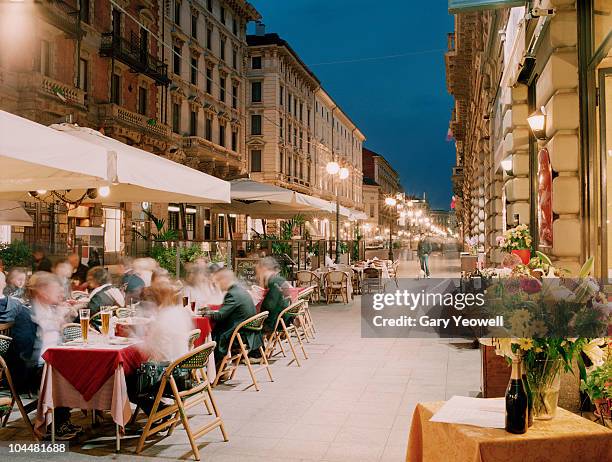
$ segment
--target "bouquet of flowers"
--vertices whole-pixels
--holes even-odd
[[[478,246],[478,236],[473,236],[471,237],[466,237],[465,242],[467,247],[470,254],[475,255],[477,254]]]
[[[532,243],[532,239],[527,225],[521,224],[514,228],[510,229],[505,232],[503,237],[501,236],[497,238],[497,243],[501,250],[510,253],[512,250],[529,249]]]

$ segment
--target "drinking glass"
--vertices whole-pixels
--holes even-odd
[[[189,302],[189,298],[188,296],[184,296],[182,297],[183,305],[184,307],[188,306]]]
[[[194,312],[196,311],[196,303],[195,301],[191,301],[191,311]]]
[[[79,314],[83,343],[86,344],[88,343],[88,334],[90,318],[90,309],[80,309]]]
[[[112,314],[113,310],[113,306],[101,306],[101,328],[100,328],[102,335],[106,338],[108,338],[110,326],[110,321]]]

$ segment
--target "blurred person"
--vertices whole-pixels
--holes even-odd
[[[188,297],[190,302],[196,302],[196,309],[200,309],[207,305],[221,305],[223,302],[223,293],[216,287],[206,266],[199,264],[193,264],[188,267],[185,284],[182,291],[182,296]]]
[[[87,264],[88,268],[91,269],[95,267],[101,266],[101,262],[99,253],[97,249],[96,248],[92,248],[90,249],[89,258]]]
[[[6,277],[4,273],[0,272],[0,323],[5,323],[14,322],[15,318],[19,311],[25,308],[20,299],[7,295],[3,293],[6,287]]]
[[[121,264],[123,268],[123,274],[121,282],[124,290],[126,302],[127,304],[138,303],[141,298],[142,292],[145,287],[145,281],[141,275],[135,269],[138,260],[134,261],[128,257],[126,257],[122,260]]]
[[[52,264],[50,260],[46,255],[46,251],[40,246],[34,248],[32,255],[33,259],[32,269],[33,273],[40,271],[44,271],[51,272],[52,268]]]
[[[225,292],[222,306],[218,311],[210,310],[206,310],[203,314],[211,319],[214,323],[212,334],[213,340],[217,342],[215,350],[215,359],[219,364],[223,357],[227,354],[229,346],[229,341],[233,331],[236,326],[256,314],[256,309],[251,296],[246,290],[237,283],[234,273],[230,270],[224,268],[214,273],[213,280],[220,290]],[[247,342],[249,350],[256,350],[264,343],[260,332],[251,331],[242,337]]]
[[[265,257],[258,262],[255,269],[257,278],[263,288],[267,289],[267,293],[263,298],[260,311],[267,311],[270,313],[264,323],[264,332],[272,332],[280,312],[288,306],[290,302],[289,294],[287,290],[290,286],[286,279],[280,275],[280,266],[277,260],[273,257]]]
[[[72,292],[71,277],[73,274],[73,268],[69,260],[64,260],[58,262],[54,265],[53,272],[61,281],[64,288],[64,299],[67,300],[72,297]]]
[[[91,291],[89,295],[89,301],[87,306],[90,310],[90,318],[99,311],[102,306],[125,306],[125,300],[123,295],[120,290],[111,284],[111,276],[105,268],[99,266],[90,269],[87,274],[87,282]]]
[[[432,246],[429,240],[426,235],[422,233],[419,240],[417,247],[417,254],[419,258],[420,263],[420,267],[426,278],[430,278],[429,260],[429,256],[432,251]]]
[[[190,332],[194,328],[191,313],[179,303],[179,293],[178,286],[171,281],[159,280],[148,289],[148,293],[154,306],[152,320],[149,324],[143,343],[140,347],[141,353],[146,360],[162,367],[167,365],[182,356],[188,353]],[[127,378],[128,392],[132,401],[137,403],[146,413],[150,414],[158,390],[153,388],[149,391],[137,390],[138,382],[138,375],[133,375]],[[136,392],[141,392],[139,397]],[[161,408],[165,407],[162,402]]]
[[[16,298],[23,299],[25,298],[25,289],[27,276],[25,270],[20,268],[12,268],[6,277],[6,286],[3,290],[3,294],[7,296],[11,296]]]
[[[68,255],[67,260],[71,266],[72,271],[71,273],[70,280],[77,281],[77,285],[81,285],[86,282],[87,277],[88,267],[81,262],[81,259],[78,253],[75,252]]]
[[[16,380],[18,389],[40,384],[44,362],[42,356],[48,348],[59,345],[62,339],[61,328],[66,323],[72,321],[73,314],[69,307],[62,305],[64,290],[61,282],[56,275],[45,272],[38,272],[31,277],[28,286],[31,308],[22,310],[17,314],[12,331],[13,340],[9,349],[8,358],[11,369]],[[83,429],[70,423],[70,408],[55,408],[56,439],[63,440],[74,438]]]

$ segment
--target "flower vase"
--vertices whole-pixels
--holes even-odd
[[[544,359],[537,360],[527,368],[527,379],[531,395],[533,419],[537,420],[551,420],[555,416],[558,405],[562,367],[563,363],[561,359]]]
[[[513,249],[510,253],[517,255],[521,260],[524,265],[528,265],[531,258],[531,250],[529,249]]]

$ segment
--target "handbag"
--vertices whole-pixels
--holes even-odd
[[[136,393],[138,397],[145,397],[156,393],[159,387],[162,377],[170,363],[169,361],[147,361],[140,365],[136,372],[137,376],[137,382]],[[193,387],[193,377],[189,369],[175,368],[172,374],[179,391],[186,390]],[[172,396],[172,390],[168,382],[162,395],[167,396]]]

